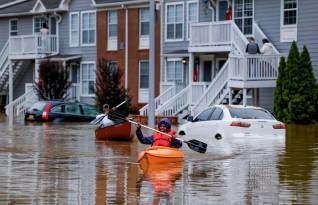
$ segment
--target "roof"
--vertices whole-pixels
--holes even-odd
[[[76,55],[77,54],[71,55],[66,55],[66,54],[64,55],[60,54],[62,55],[57,55],[49,58],[49,60],[54,61],[66,61],[80,59],[81,57],[81,55],[80,54]]]
[[[21,15],[33,14],[29,12],[34,8],[38,1],[40,1],[47,10],[50,10],[59,9],[59,6],[62,0],[17,0],[13,1],[5,0],[0,0],[0,17],[3,16],[7,16],[21,14]]]
[[[136,1],[134,0],[95,0],[96,4],[105,4],[112,3],[123,2]]]
[[[131,5],[142,4],[149,3],[149,0],[95,0],[95,5],[96,7],[113,6],[125,4],[126,5]],[[157,1],[159,0],[154,0]]]

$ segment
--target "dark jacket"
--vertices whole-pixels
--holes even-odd
[[[246,53],[251,54],[260,54],[260,50],[258,44],[256,43],[249,43],[248,45],[247,43],[246,49]]]
[[[143,144],[148,144],[152,145],[154,141],[153,140],[153,135],[149,136],[143,136],[143,134],[140,128],[137,128],[136,133],[138,140]],[[182,146],[182,142],[180,140],[176,139],[174,139],[171,143],[171,147],[176,148],[180,148]]]

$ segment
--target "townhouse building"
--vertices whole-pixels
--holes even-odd
[[[132,107],[137,110],[148,102],[149,74],[149,0],[143,0],[139,1],[129,0],[114,1],[106,0],[95,0],[94,3],[97,11],[97,62],[103,59],[115,65],[123,74],[122,85],[128,90],[128,94],[131,99]],[[155,82],[150,82],[155,84],[156,89],[155,92],[157,96],[159,94],[160,72],[160,15],[159,4],[157,4],[156,14],[155,51]]]
[[[273,106],[274,91],[276,84],[280,56],[287,55],[292,41],[296,41],[301,50],[303,44],[307,46],[311,55],[315,74],[318,78],[318,26],[314,19],[318,18],[318,3],[314,0],[302,1],[296,0],[171,0],[162,0],[161,19],[162,26],[161,31],[162,48],[161,55],[161,71],[160,94],[156,99],[156,115],[177,115],[186,110],[185,115],[189,113],[196,114],[207,106],[220,103],[257,105],[272,110]],[[267,38],[273,45],[273,55],[265,55],[261,54],[253,55],[246,54],[245,50],[248,43],[247,37],[254,37],[261,48],[262,46],[262,39]],[[226,20],[226,9],[232,7],[232,20]],[[146,114],[149,107],[145,106],[140,110],[140,114]]]
[[[22,112],[37,100],[32,84],[38,77],[38,71],[40,63],[44,60],[59,61],[65,66],[70,69],[70,78],[72,85],[68,92],[70,98],[94,104],[95,92],[96,47],[96,13],[92,1],[86,0],[17,0],[15,1],[1,1],[0,10],[0,82],[1,106],[8,105],[9,85],[9,71],[11,66],[13,73],[13,99],[12,106],[16,114]],[[43,35],[39,32],[44,25],[47,25],[49,31],[44,42]]]

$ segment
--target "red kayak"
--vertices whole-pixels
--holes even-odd
[[[135,135],[136,128],[132,124],[128,122],[121,122],[121,123],[106,127],[100,128],[100,127],[95,130],[96,141],[97,140],[120,140],[131,141]]]

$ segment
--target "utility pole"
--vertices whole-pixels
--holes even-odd
[[[154,128],[155,120],[155,102],[154,98],[155,88],[155,0],[150,0],[149,16],[150,22],[149,44],[149,96],[148,101],[149,105],[148,118],[148,125],[153,128]]]

